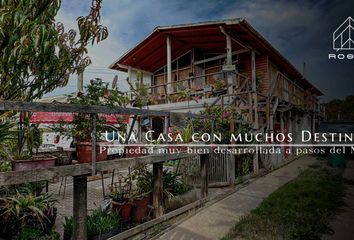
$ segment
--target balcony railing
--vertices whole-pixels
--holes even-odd
[[[251,83],[247,76],[237,73],[232,73],[232,83],[227,83],[226,75],[224,71],[194,76],[192,76],[185,79],[169,82],[171,83],[156,84],[151,86],[147,86],[146,88],[150,94],[149,105],[153,105],[166,103],[170,103],[194,100],[216,97],[227,94],[227,89],[232,86],[233,93],[245,91],[249,90],[251,86]],[[130,91],[126,93],[130,99],[134,99],[134,92]]]

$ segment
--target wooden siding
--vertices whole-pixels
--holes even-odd
[[[262,83],[262,87],[257,89],[260,93],[265,94],[267,94],[269,90],[269,69],[268,56],[264,55],[256,55],[256,74],[257,78],[260,78]],[[244,53],[239,55],[239,62],[238,60],[241,70],[240,68],[240,73],[247,76],[250,80],[250,82],[252,78],[251,61],[251,54],[249,53]]]

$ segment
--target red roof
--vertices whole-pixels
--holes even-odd
[[[157,27],[148,36],[113,63],[109,68],[125,71],[127,71],[127,66],[150,72],[154,72],[166,64],[166,36],[170,35],[172,40],[171,47],[172,60],[173,59],[194,48],[200,49],[215,53],[225,53],[225,45],[226,39],[225,35],[221,32],[220,27],[223,27],[231,36],[260,53],[264,53],[268,55],[270,59],[283,69],[287,74],[298,82],[298,84],[318,95],[323,95],[320,91],[304,78],[300,72],[249,24],[243,19],[229,19],[231,20],[213,21],[200,23],[176,25],[163,27]],[[236,41],[232,41],[232,50],[236,51],[244,48]]]

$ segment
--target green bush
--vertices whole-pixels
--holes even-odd
[[[99,209],[94,210],[91,215],[87,216],[87,235],[90,236],[94,236],[103,234],[108,233],[117,227],[119,223],[119,218],[117,214],[112,212],[109,210],[102,210],[101,208],[97,208]],[[63,225],[64,229],[64,233],[69,236],[71,236],[73,232],[73,218],[71,217],[65,217],[65,219]]]

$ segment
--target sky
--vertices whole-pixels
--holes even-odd
[[[109,35],[107,39],[97,45],[89,46],[89,53],[92,63],[86,70],[84,74],[84,80],[86,84],[93,78],[98,77],[110,83],[115,75],[119,77],[118,85],[121,90],[127,90],[124,73],[107,69],[108,66],[146,36],[157,26],[234,18],[240,17],[245,19],[293,64],[302,73],[305,61],[306,65],[304,76],[325,94],[321,101],[328,101],[334,98],[342,99],[348,95],[354,95],[354,60],[328,60],[328,53],[354,53],[354,51],[342,50],[335,52],[332,47],[332,33],[340,24],[350,16],[354,18],[354,0],[287,0],[281,1],[259,0],[252,1],[246,0],[121,0],[103,0],[101,12],[101,23],[108,27]],[[57,16],[56,21],[62,22],[67,29],[72,28],[77,29],[76,17],[87,14],[92,0],[62,0],[61,8]],[[76,91],[76,76],[72,76],[67,86],[56,90],[48,95],[53,96]]]

